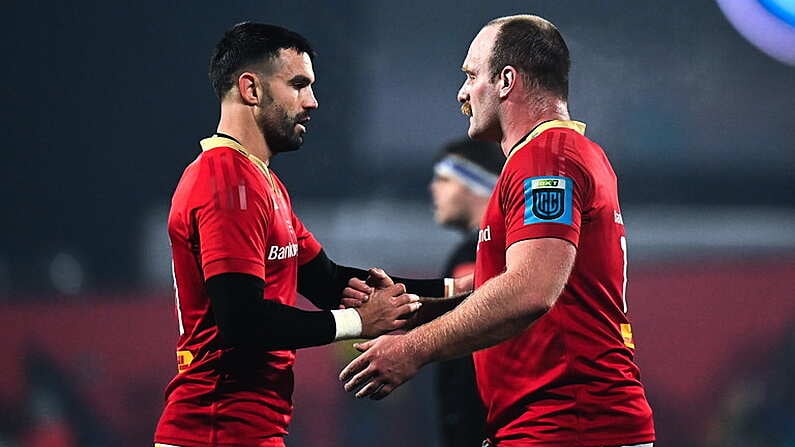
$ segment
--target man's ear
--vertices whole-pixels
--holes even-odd
[[[261,100],[262,88],[259,77],[255,74],[251,72],[244,72],[238,77],[237,85],[243,104],[251,106],[259,104]]]
[[[518,78],[518,73],[516,69],[509,65],[504,67],[500,73],[498,85],[499,85],[499,95],[501,99],[506,98],[510,92],[514,89]]]

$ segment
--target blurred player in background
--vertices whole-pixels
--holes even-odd
[[[569,53],[561,34],[551,23],[537,16],[511,16],[490,21],[474,38],[462,67],[467,77],[457,96],[469,121],[468,135],[474,139],[499,142],[507,159],[479,230],[474,292],[453,310],[403,335],[386,335],[358,346],[365,352],[340,373],[346,389],[360,397],[383,398],[428,363],[457,357],[473,352],[479,391],[487,409],[487,446],[606,446],[651,445],[655,438],[652,416],[633,356],[635,347],[626,311],[626,238],[617,192],[617,179],[603,150],[584,136],[585,124],[570,120],[567,106]],[[392,283],[384,277],[379,285]]]
[[[208,73],[222,108],[216,134],[201,141],[202,153],[186,169],[174,193],[168,224],[173,260],[179,337],[177,343],[178,373],[166,389],[166,403],[155,433],[155,444],[190,447],[217,446],[283,446],[291,416],[295,349],[326,344],[336,340],[374,336],[405,326],[403,318],[418,309],[417,295],[406,295],[402,283],[346,303],[357,308],[340,309],[342,292],[351,277],[367,278],[367,271],[336,265],[325,254],[321,246],[293,212],[287,189],[268,165],[274,154],[299,149],[317,102],[314,95],[313,49],[303,36],[277,26],[244,22],[227,31],[214,50]],[[445,282],[437,280],[406,281],[406,286],[417,293],[442,296]],[[323,311],[304,311],[293,307],[298,290]]]
[[[433,201],[435,221],[439,224],[460,231],[464,237],[447,260],[443,277],[463,277],[474,273],[475,259],[479,226],[495,183],[505,160],[497,144],[466,139],[446,145],[438,155],[434,168],[434,177],[430,186]],[[443,445],[447,447],[479,446],[484,438],[485,410],[476,389],[474,368],[471,354],[458,358],[440,362],[437,369],[437,391]]]

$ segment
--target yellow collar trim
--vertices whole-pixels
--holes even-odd
[[[515,145],[509,154],[506,161],[512,157],[517,152],[527,145],[531,141],[547,130],[554,128],[567,128],[575,131],[582,135],[585,135],[586,124],[582,122],[571,120],[550,120],[542,123],[535,127],[525,138]]]
[[[213,136],[201,140],[200,143],[202,151],[208,151],[220,147],[228,147],[234,149],[244,155],[269,177],[270,177],[268,168],[268,164],[246,150],[242,145],[231,139],[220,136]]]
[[[272,189],[276,195],[281,196],[281,192],[277,187],[269,171],[268,164],[249,152],[240,144],[232,139],[220,136],[214,136],[203,139],[200,143],[202,151],[208,151],[220,147],[228,147],[233,149],[244,155],[250,161],[265,175]]]

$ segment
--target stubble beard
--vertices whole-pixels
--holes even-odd
[[[298,150],[303,142],[303,137],[301,133],[297,131],[296,126],[299,116],[292,117],[279,105],[274,103],[272,98],[269,98],[270,103],[268,107],[257,119],[260,128],[267,144],[273,154]]]
[[[502,137],[502,131],[498,114],[499,104],[498,100],[484,97],[480,101],[476,118],[470,101],[469,104],[469,112],[472,113],[470,120],[470,127],[468,133],[469,137],[474,140],[495,142],[499,143]]]

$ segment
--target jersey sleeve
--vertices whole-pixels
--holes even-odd
[[[211,186],[203,206],[196,210],[195,220],[198,233],[202,270],[206,279],[224,273],[244,273],[265,279],[265,256],[268,226],[267,217],[268,199],[256,172],[252,172],[234,152],[215,149],[203,160],[205,173],[201,180]]]
[[[565,138],[559,138],[551,131],[539,138],[546,138],[550,141],[540,141],[540,148],[525,148],[513,155],[506,165],[504,175],[506,181],[500,187],[501,200],[506,221],[506,248],[514,243],[522,240],[551,237],[565,240],[577,247],[583,211],[587,206],[591,182],[587,172],[575,157],[575,152],[563,146]]]
[[[322,245],[306,227],[294,212],[292,215],[293,225],[296,234],[297,242],[299,247],[298,252],[298,265],[300,266],[305,264],[315,258],[322,248]]]

